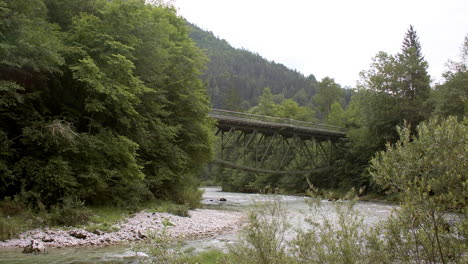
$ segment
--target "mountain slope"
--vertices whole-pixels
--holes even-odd
[[[234,110],[246,110],[258,103],[258,99],[265,87],[270,87],[273,94],[279,94],[285,97],[294,99],[301,104],[305,104],[309,102],[310,97],[314,95],[316,90],[317,82],[313,74],[306,78],[304,75],[296,71],[289,69],[284,65],[269,61],[263,58],[259,55],[243,49],[236,49],[231,46],[225,41],[214,36],[212,32],[205,31],[194,25],[188,23],[192,30],[190,36],[200,48],[204,50],[209,59],[205,73],[202,78],[208,85],[208,91],[213,107]]]

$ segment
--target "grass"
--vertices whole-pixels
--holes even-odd
[[[0,216],[0,241],[2,241],[14,238],[19,234],[30,229],[34,228],[34,227],[30,221],[25,217],[19,216]]]
[[[201,253],[197,255],[189,256],[184,256],[180,261],[181,263],[194,264],[200,263],[205,264],[216,264],[229,263],[228,260],[228,254],[221,252],[223,251],[215,250],[210,250]]]
[[[114,225],[121,221],[135,212],[134,210],[122,208],[114,207],[90,207],[91,215],[89,222],[84,226],[84,229],[89,232],[93,232],[94,233],[98,231],[105,232],[113,232],[119,230]]]

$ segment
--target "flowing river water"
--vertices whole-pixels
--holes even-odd
[[[141,242],[139,243],[129,243],[115,246],[93,247],[83,247],[52,249],[48,249],[46,254],[39,255],[21,254],[22,249],[15,248],[11,249],[0,248],[0,263],[25,264],[36,264],[45,263],[49,264],[60,263],[139,263],[141,256],[146,256],[150,250],[150,244]],[[305,214],[310,216],[310,207],[307,202],[307,198],[298,196],[278,195],[253,194],[222,192],[220,187],[204,187],[205,191],[202,202],[206,208],[223,210],[246,211],[255,204],[260,203],[271,203],[276,202],[285,210],[288,221],[293,227],[301,227],[304,223]],[[231,231],[208,238],[186,241],[182,241],[180,248],[181,252],[187,252],[196,253],[212,249],[226,250],[228,244],[235,243],[237,236],[236,231]],[[388,216],[394,206],[386,204],[369,202],[359,202],[355,205],[355,209],[360,212],[363,217],[366,224],[372,225],[380,221]],[[321,202],[319,209],[320,215],[331,218],[335,217],[332,202],[325,200]]]

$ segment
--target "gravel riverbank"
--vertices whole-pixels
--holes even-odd
[[[20,234],[19,238],[10,240],[4,242],[0,242],[0,247],[24,247],[30,244],[32,240],[40,241],[46,248],[53,248],[96,245],[97,246],[118,244],[124,242],[148,239],[153,234],[160,234],[164,228],[164,222],[166,225],[166,233],[169,238],[178,239],[193,239],[212,236],[221,233],[232,230],[238,227],[243,217],[243,213],[230,211],[213,210],[205,209],[197,209],[190,211],[190,217],[182,217],[173,215],[166,213],[151,213],[143,211],[134,215],[115,225],[118,231],[101,233],[97,232],[93,233],[87,231],[83,229],[72,229],[68,230],[54,229],[37,229],[25,232]]]

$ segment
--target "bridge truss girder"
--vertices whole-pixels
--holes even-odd
[[[308,137],[293,135],[294,136],[285,136],[277,132],[267,133],[256,130],[240,130],[233,127],[228,130],[218,129],[217,134],[220,138],[220,151],[219,155],[220,159],[213,161],[225,166],[238,169],[262,173],[289,174],[303,174],[329,167],[332,161],[335,147],[334,141],[327,138],[310,136]]]

